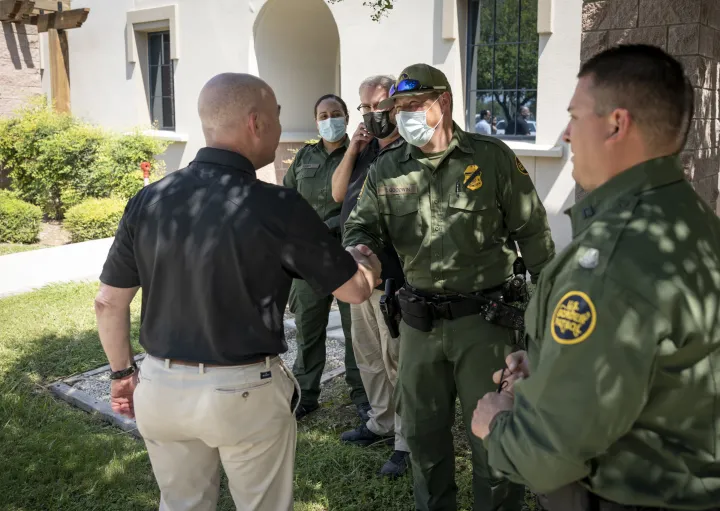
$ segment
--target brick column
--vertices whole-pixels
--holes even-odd
[[[28,97],[35,94],[42,94],[40,69],[39,68],[39,41],[36,26],[2,22],[0,26],[0,31],[3,35],[0,39],[0,116],[8,115],[23,104]]]
[[[42,94],[39,52],[39,40],[36,26],[1,22],[0,30],[0,117],[11,115],[13,111],[22,106],[29,96],[37,94]],[[7,188],[9,184],[8,172],[0,167],[0,189]]]
[[[583,28],[581,58],[583,63],[595,54],[612,46],[625,43],[641,43],[659,46],[678,58],[683,64],[695,90],[695,109],[690,136],[682,155],[686,176],[706,202],[719,212],[718,197],[718,175],[720,168],[720,1],[714,0],[583,0]],[[579,188],[576,192],[576,199],[582,198],[583,193]]]

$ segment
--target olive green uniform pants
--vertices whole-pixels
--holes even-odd
[[[320,383],[326,360],[326,332],[332,303],[334,298],[332,295],[324,296],[320,295],[304,280],[294,280],[290,300],[290,309],[295,315],[297,334],[296,340],[298,349],[293,371],[301,389],[301,405],[313,406],[318,403],[320,392]],[[356,405],[368,402],[354,355],[351,334],[351,317],[349,304],[338,301],[345,341],[345,355],[346,381],[350,387],[350,398]]]
[[[503,367],[505,355],[510,352],[509,341],[514,338],[511,330],[488,323],[478,315],[451,320],[437,320],[431,332],[421,332],[402,322],[398,385],[396,389],[397,408],[402,420],[404,435],[410,448],[414,483],[415,506],[418,511],[453,511],[457,510],[455,475],[455,456],[451,428],[454,423],[456,400],[459,396],[466,431],[472,447],[474,511],[521,510],[524,497],[524,487],[510,483],[502,478],[492,476],[487,461],[487,453],[481,440],[471,433],[472,414],[480,398],[497,388],[492,382],[492,374]]]

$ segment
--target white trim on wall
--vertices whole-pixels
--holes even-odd
[[[135,31],[144,31],[155,30],[165,28],[169,29],[170,35],[170,51],[172,60],[178,60],[180,52],[177,5],[166,6],[144,9],[129,11],[127,13],[126,38],[126,57],[128,63],[136,63],[138,58],[135,37]]]
[[[546,145],[533,142],[528,142],[513,140],[507,140],[503,139],[503,141],[507,146],[511,148],[516,155],[521,156],[553,158],[562,158],[564,154],[564,145]]]
[[[442,23],[442,38],[445,40],[454,40],[458,38],[457,19],[457,0],[443,0]]]
[[[543,35],[552,34],[552,16],[553,0],[538,0],[538,8],[537,33]]]

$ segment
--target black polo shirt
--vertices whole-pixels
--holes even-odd
[[[209,364],[239,364],[262,356],[283,353],[288,349],[284,337],[283,317],[293,277],[305,279],[324,297],[348,281],[358,271],[355,261],[329,233],[326,226],[311,207],[296,191],[257,180],[253,165],[241,154],[204,147],[190,165],[143,189],[128,203],[100,278],[103,283],[118,288],[142,287],[141,344],[152,356]]]
[[[381,150],[377,139],[372,139],[358,156],[352,171],[341,211],[341,224],[344,226],[356,204],[371,164],[383,151],[397,147],[405,143],[401,137]],[[404,284],[404,276],[401,262],[394,248],[390,245],[385,245],[383,250],[378,256],[382,266],[382,272],[381,277],[383,282],[388,278],[393,278],[398,288]],[[382,283],[377,289],[383,289]]]

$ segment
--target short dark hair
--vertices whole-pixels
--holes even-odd
[[[340,104],[345,115],[345,117],[349,117],[349,113],[348,108],[346,104],[343,99],[338,96],[334,94],[327,94],[320,97],[317,101],[314,107],[314,116],[317,117],[317,111],[318,107],[324,100],[328,99],[332,99],[336,101]]]
[[[480,111],[480,115],[481,119],[485,118],[486,116],[490,114],[490,111],[486,109],[484,109]]]
[[[673,145],[675,153],[683,148],[687,139],[694,108],[694,91],[680,63],[660,48],[647,45],[620,45],[599,53],[582,66],[578,78],[591,77],[596,101],[596,114],[606,115],[616,108],[628,109],[632,118],[647,137],[650,145],[657,148]],[[669,116],[667,112],[678,112],[675,117]]]

